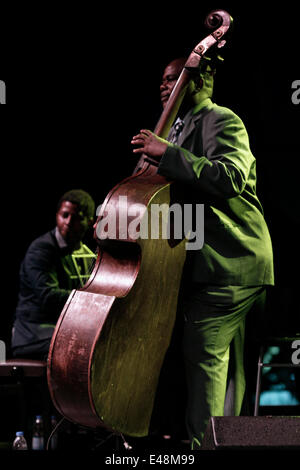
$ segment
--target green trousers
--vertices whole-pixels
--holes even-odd
[[[254,308],[263,309],[265,298],[265,287],[224,286],[198,286],[191,288],[184,298],[182,306],[185,320],[183,346],[186,371],[188,396],[187,401],[186,423],[192,449],[199,449],[210,417],[215,416],[224,416],[224,406],[227,415],[239,416],[245,391],[244,350],[245,322],[246,316]],[[228,373],[229,353],[234,346],[234,387],[229,387],[230,396],[226,398],[226,388],[228,384]]]

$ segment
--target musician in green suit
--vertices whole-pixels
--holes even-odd
[[[143,153],[159,161],[158,173],[170,180],[181,190],[185,200],[204,205],[204,243],[201,249],[188,249],[183,275],[181,308],[185,321],[183,345],[186,371],[188,393],[186,422],[192,448],[199,449],[210,417],[228,414],[240,415],[245,389],[243,359],[245,324],[246,315],[255,308],[263,308],[266,286],[274,284],[272,246],[262,207],[256,193],[256,161],[250,149],[248,135],[242,120],[230,109],[219,106],[212,101],[215,68],[212,61],[203,60],[199,69],[194,71],[181,111],[183,122],[177,120],[167,140],[162,139],[147,129],[143,129],[132,140],[135,153]],[[184,59],[176,59],[165,68],[161,88],[161,98],[164,107],[184,64]],[[226,394],[230,345],[235,353],[235,394],[229,396],[231,401],[227,401]]]

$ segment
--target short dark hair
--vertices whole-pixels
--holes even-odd
[[[57,206],[57,211],[60,209],[61,205],[64,201],[68,201],[79,206],[79,207],[88,218],[91,219],[95,216],[95,203],[91,196],[85,191],[81,189],[75,189],[67,192],[59,199]]]
[[[191,72],[203,74],[208,72],[211,75],[215,75],[217,69],[219,65],[223,64],[224,58],[220,55],[213,54],[211,55],[204,55],[201,60],[198,67],[195,67],[193,71],[191,68]]]

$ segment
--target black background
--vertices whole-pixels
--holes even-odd
[[[57,201],[62,193],[72,188],[81,188],[90,192],[98,206],[114,185],[131,174],[136,162],[130,143],[131,137],[142,127],[154,128],[161,111],[159,96],[160,79],[165,65],[174,58],[189,54],[193,48],[207,33],[203,27],[204,18],[212,9],[223,8],[234,17],[233,36],[224,51],[225,60],[216,77],[215,101],[234,110],[244,121],[249,133],[252,150],[257,159],[258,191],[270,229],[274,247],[276,282],[274,314],[289,330],[299,326],[299,312],[297,299],[299,255],[298,243],[299,117],[300,106],[292,104],[292,82],[299,78],[299,49],[297,35],[299,17],[292,2],[277,3],[271,7],[242,3],[238,6],[225,2],[144,3],[113,3],[94,6],[87,3],[65,7],[52,2],[45,6],[27,5],[4,9],[2,18],[0,79],[5,81],[7,89],[7,105],[1,113],[2,239],[2,295],[3,301],[1,338],[7,338],[17,296],[19,266],[28,245],[33,239],[54,226]]]

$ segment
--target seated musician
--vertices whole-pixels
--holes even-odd
[[[36,359],[46,359],[55,325],[72,289],[79,287],[85,283],[89,274],[91,261],[95,257],[92,252],[82,241],[93,221],[95,210],[95,205],[91,196],[83,190],[71,190],[64,194],[58,202],[56,216],[56,227],[39,237],[30,244],[20,268],[20,278],[18,301],[13,324],[11,345],[13,357],[18,357]]]

